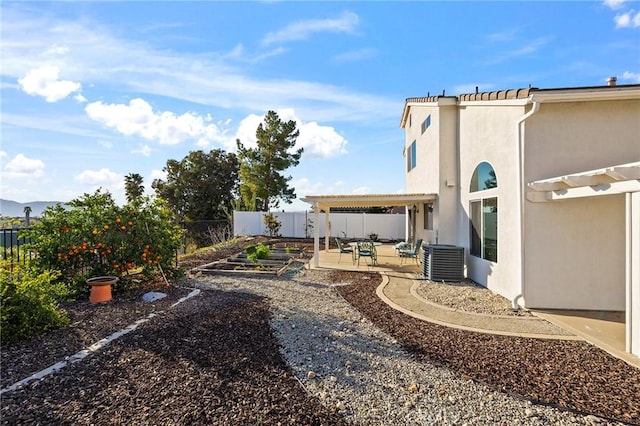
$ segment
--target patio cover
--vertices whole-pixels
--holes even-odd
[[[640,161],[595,170],[585,171],[552,178],[534,181],[527,184],[528,190],[527,199],[532,202],[551,202],[565,199],[608,195],[615,194],[625,194],[625,229],[626,239],[625,243],[626,285],[626,351],[640,357],[640,261],[640,198]]]
[[[605,168],[587,171],[531,182],[526,185],[532,192],[527,193],[527,200],[534,202],[541,202],[572,198],[636,192],[640,191],[640,161]]]
[[[300,199],[313,205],[315,216],[315,223],[319,223],[319,218],[320,210],[324,210],[325,214],[325,250],[329,249],[329,221],[330,209],[333,207],[363,207],[412,206],[427,202],[431,202],[437,199],[437,194],[411,193],[413,194],[382,194],[340,195],[308,195]],[[314,234],[314,266],[319,267],[319,227],[315,227]]]

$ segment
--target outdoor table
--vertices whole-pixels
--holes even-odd
[[[352,247],[356,247],[358,243],[359,242],[349,242],[348,245]],[[372,242],[376,247],[379,246],[380,246],[384,243],[375,241],[376,242]],[[371,242],[369,241],[359,241],[362,242]]]

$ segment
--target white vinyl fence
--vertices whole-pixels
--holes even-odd
[[[377,234],[379,239],[404,240],[406,232],[406,223],[405,214],[378,214],[356,213],[331,213],[329,217],[330,237],[344,237],[352,239],[366,238],[372,233]],[[319,226],[320,236],[325,237],[325,213],[320,213],[319,218],[319,224],[315,224],[315,214],[311,212],[274,212],[274,215],[281,224],[279,234],[284,237],[303,238],[312,238],[316,227]],[[263,221],[264,212],[234,211],[234,236],[259,235],[268,235],[268,231]]]

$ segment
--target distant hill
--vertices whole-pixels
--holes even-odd
[[[65,207],[64,203],[55,201],[36,201],[24,203],[15,202],[10,200],[0,199],[0,215],[7,217],[24,217],[24,208],[27,206],[31,207],[31,217],[40,217],[45,209],[50,206],[54,206],[58,204],[63,204]]]

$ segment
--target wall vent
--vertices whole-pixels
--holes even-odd
[[[423,275],[428,279],[432,281],[462,281],[464,278],[464,248],[451,245],[423,245]]]

